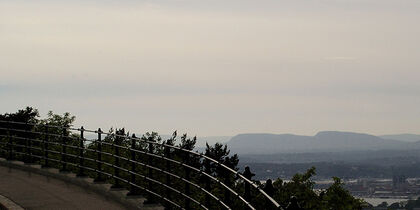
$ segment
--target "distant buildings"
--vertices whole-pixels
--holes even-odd
[[[349,190],[354,197],[364,198],[368,202],[375,206],[379,204],[383,201],[387,201],[389,205],[395,202],[401,202],[401,204],[406,203],[408,199],[416,200],[420,195],[420,178],[408,178],[404,175],[395,175],[392,179],[364,178],[349,180],[345,181],[345,188]],[[325,189],[329,187],[329,183],[325,182],[317,182],[316,189]],[[373,209],[380,209],[380,207]]]

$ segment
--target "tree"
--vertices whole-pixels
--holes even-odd
[[[195,137],[194,136],[191,140],[191,138],[187,138],[187,134],[184,134],[181,138],[181,142],[178,146],[178,147],[183,149],[190,150],[190,151],[194,149],[195,147],[196,142],[197,138]]]
[[[221,163],[236,171],[238,170],[237,166],[239,162],[239,159],[237,154],[231,155],[230,157],[230,150],[228,150],[227,145],[222,145],[224,144],[217,143],[213,146],[211,146],[206,143],[206,149],[204,155],[213,159],[220,163]],[[215,163],[211,163],[210,166],[211,169],[210,172],[222,176],[224,172],[224,169]]]
[[[278,179],[273,183],[274,187],[274,199],[281,202],[279,203],[283,206],[287,206],[289,203],[292,196],[296,196],[299,204],[303,209],[332,209],[349,210],[362,209],[362,200],[354,198],[344,187],[344,183],[338,177],[333,177],[334,183],[327,189],[319,194],[315,193],[313,189],[315,184],[311,178],[316,174],[314,166],[302,174],[297,173],[293,177],[290,182],[284,182],[280,179]]]
[[[313,190],[315,183],[311,178],[316,174],[314,166],[302,174],[296,173],[292,178],[290,182],[284,182],[280,179],[277,179],[273,184],[275,189],[278,189],[275,191],[274,198],[279,201],[280,201],[282,206],[287,206],[289,203],[292,196],[296,196],[301,207],[305,209],[321,209],[321,201],[317,195]]]
[[[38,120],[39,115],[38,110],[31,107],[26,107],[25,109],[19,110],[15,113],[6,113],[0,116],[0,139],[12,136],[16,138],[7,138],[9,145],[16,144],[21,145],[25,145],[29,146],[29,141],[25,140],[33,137],[34,135],[26,131],[31,131],[35,127]],[[6,156],[5,150],[10,150],[8,154],[8,158],[13,159],[14,158],[11,152],[11,146],[6,146],[6,144],[1,144],[0,147]],[[24,151],[24,147],[15,147],[14,150],[21,153]],[[27,156],[25,156],[25,162],[28,162]],[[21,154],[17,156],[22,156]]]
[[[22,137],[26,137],[24,133],[18,130],[24,130],[29,131],[33,129],[33,128],[38,122],[39,113],[38,110],[31,107],[26,107],[25,109],[19,110],[15,113],[6,113],[2,115],[0,115],[0,127],[3,128],[8,128],[9,130],[9,135],[16,135]],[[5,136],[7,132],[6,129],[0,129],[0,136]],[[6,121],[10,122],[12,123],[6,123],[8,122]]]
[[[232,188],[235,186],[237,178],[236,176],[225,168],[216,163],[220,163],[226,166],[235,171],[238,170],[237,166],[239,162],[239,159],[237,155],[238,154],[230,155],[230,150],[227,149],[227,145],[222,145],[224,144],[217,143],[213,146],[211,146],[206,143],[206,149],[204,155],[216,161],[217,162],[212,162],[207,159],[202,163],[203,171],[214,176],[218,177],[218,179],[222,181],[225,185]],[[228,190],[224,189],[220,186],[216,186],[211,189],[211,193],[218,195],[223,198],[224,203],[230,203],[231,201],[230,193]],[[204,179],[206,184],[205,189],[210,190],[209,179],[206,177],[201,178]]]
[[[38,122],[39,113],[37,109],[30,107],[26,107],[25,109],[19,110],[15,113],[6,113],[2,115],[0,115],[0,121],[9,121],[16,122],[29,123],[34,124]]]
[[[68,128],[71,127],[76,118],[77,117],[73,116],[68,112],[63,113],[63,115],[55,114],[51,111],[49,111],[47,115],[47,118],[41,120],[41,124],[47,124],[51,126],[57,126],[64,127]]]
[[[350,193],[348,190],[344,189],[344,183],[337,177],[333,177],[334,182],[326,191],[325,195],[323,196],[323,200],[327,202],[328,206],[329,207],[333,209],[352,210],[357,209],[361,209],[362,201],[362,200],[354,198]],[[384,205],[387,205],[386,201]]]

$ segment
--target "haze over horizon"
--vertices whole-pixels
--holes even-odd
[[[417,23],[420,18],[420,1],[412,0],[340,0],[230,1],[213,0],[103,1],[4,1],[0,0],[0,107],[2,112],[14,112],[27,106],[37,107],[44,117],[49,109],[57,113],[69,112],[77,117],[75,125],[91,128],[125,127],[129,130],[138,132],[155,131],[167,135],[175,131],[201,136],[231,136],[242,133],[290,133],[310,136],[325,130],[349,131],[377,135],[408,133],[419,134],[420,116],[420,28]]]

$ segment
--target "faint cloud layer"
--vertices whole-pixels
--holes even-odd
[[[340,56],[337,56],[333,57],[325,57],[324,60],[328,60],[339,61],[348,61],[357,60],[357,58],[356,57]]]
[[[1,108],[10,112],[26,105],[33,105],[42,110],[70,111],[78,116],[79,120],[105,126],[115,123],[131,127],[158,128],[169,134],[175,126],[204,135],[230,135],[242,132],[300,133],[311,135],[319,130],[351,130],[375,133],[411,132],[417,129],[420,114],[415,107],[419,107],[420,49],[420,29],[418,25],[420,1],[371,0],[276,1],[272,0],[194,1],[190,0],[126,1],[0,1],[0,94],[2,98]]]

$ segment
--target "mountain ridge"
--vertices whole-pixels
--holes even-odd
[[[420,135],[416,134],[402,133],[404,134],[396,134],[384,135],[378,136],[384,139],[399,140],[399,141],[412,142],[416,142],[420,141]]]
[[[343,151],[355,151],[378,150],[403,150],[416,148],[420,148],[420,142],[409,142],[382,138],[371,134],[351,132],[337,131],[321,131],[313,136],[309,136],[290,134],[249,133],[239,134],[231,138],[227,143],[232,153],[245,154],[266,154],[285,153],[308,152]]]

